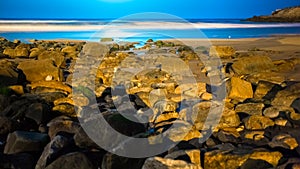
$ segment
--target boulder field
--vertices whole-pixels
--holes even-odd
[[[192,47],[170,42],[148,40],[143,48],[135,48],[133,43],[120,45],[108,39],[101,42],[76,42],[32,41],[31,43],[13,42],[0,38],[0,168],[29,169],[54,169],[58,168],[93,169],[208,169],[222,168],[231,169],[300,168],[300,82],[290,77],[288,72],[299,70],[300,58],[289,58],[278,60],[271,59],[271,52],[239,51],[230,46]],[[144,141],[136,142],[136,138]]]

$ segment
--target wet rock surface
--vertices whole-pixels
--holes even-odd
[[[49,168],[101,168],[105,169],[134,168],[199,169],[230,168],[234,169],[265,168],[298,168],[300,163],[300,135],[299,131],[300,121],[299,105],[300,83],[288,77],[287,72],[299,66],[300,62],[295,59],[272,60],[270,56],[255,52],[245,56],[230,46],[214,46],[210,48],[199,46],[195,48],[171,42],[148,40],[143,48],[134,48],[135,43],[117,44],[111,39],[105,39],[100,43],[37,41],[27,44],[10,42],[4,38],[0,39],[3,48],[0,61],[0,168],[33,168],[38,169]]]

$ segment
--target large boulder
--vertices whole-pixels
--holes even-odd
[[[289,86],[285,88],[285,89],[278,92],[275,97],[272,101],[272,105],[275,106],[291,106],[296,99],[299,98],[300,94],[300,83],[296,83],[294,84]]]
[[[22,70],[26,77],[26,80],[30,82],[34,82],[48,80],[46,79],[52,78],[49,80],[62,81],[63,79],[62,73],[61,69],[54,64],[53,60],[49,59],[44,59],[46,60],[31,60],[22,62],[18,65],[18,69]]]
[[[5,154],[14,154],[24,152],[38,152],[42,150],[47,143],[49,139],[48,135],[46,134],[37,133],[33,132],[17,131],[15,131],[8,136],[4,151]]]
[[[44,169],[50,161],[52,161],[57,157],[63,155],[62,153],[66,153],[71,150],[70,149],[69,147],[71,144],[71,139],[68,138],[60,135],[56,135],[51,141],[44,149],[44,150],[37,163],[35,167],[35,169]]]
[[[42,53],[38,55],[38,60],[42,60],[49,59],[53,60],[56,66],[59,67],[64,66],[65,63],[63,62],[65,61],[63,53],[55,51],[46,51],[42,52]]]
[[[269,152],[266,150],[256,150],[238,149],[234,149],[230,151],[228,150],[215,150],[205,153],[204,162],[204,168],[209,169],[222,168],[231,169],[235,169],[239,168],[245,164],[248,160],[261,160],[269,164],[272,168],[277,166],[279,162],[283,155],[279,152]]]
[[[76,169],[94,169],[96,168],[87,157],[85,154],[78,152],[73,152],[75,153],[70,153],[62,156],[60,157],[45,168],[46,169],[58,169],[56,168],[65,169],[71,169],[69,168]]]
[[[29,56],[29,52],[30,46],[25,44],[22,44],[18,45],[15,49],[9,48],[10,47],[4,49],[3,54],[10,56],[10,58],[14,58],[12,59],[19,57],[27,57]]]
[[[251,74],[259,72],[267,72],[273,69],[274,67],[274,65],[270,57],[266,56],[252,56],[250,57],[243,57],[236,61],[232,64],[232,68],[235,73],[240,75]]]
[[[19,76],[18,72],[16,68],[17,67],[16,64],[7,60],[0,60],[0,86],[13,85],[18,83],[18,76]]]
[[[117,169],[122,168],[139,169],[143,166],[145,159],[139,158],[131,158],[123,157],[110,153],[106,153],[108,154],[104,155],[102,162],[101,169]]]

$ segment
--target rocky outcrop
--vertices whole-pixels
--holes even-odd
[[[255,16],[251,18],[247,19],[247,21],[260,22],[300,22],[300,7],[298,6],[294,7],[286,8],[282,9],[278,9],[270,15],[268,16]]]

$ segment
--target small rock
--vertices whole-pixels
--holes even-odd
[[[262,115],[262,111],[264,107],[264,104],[262,103],[247,103],[243,104],[238,104],[235,109],[236,112],[241,113],[245,113],[251,115]]]
[[[52,140],[57,134],[57,133],[62,132],[73,133],[73,134],[77,133],[80,129],[81,128],[79,123],[77,122],[71,121],[70,118],[64,116],[60,116],[50,121],[47,125],[49,127],[49,131],[48,134]]]
[[[52,76],[50,75],[48,75],[45,79],[45,81],[50,81],[54,80]]]
[[[77,146],[81,148],[97,148],[99,147],[86,133],[83,128],[80,128],[78,132],[76,132],[73,138],[74,138],[74,141],[76,145]]]
[[[228,98],[240,101],[244,101],[245,99],[252,98],[253,96],[253,92],[251,83],[248,82],[236,77],[232,77],[231,80],[229,91],[229,95]]]
[[[115,40],[112,38],[101,38],[100,42],[113,42]]]
[[[213,46],[210,48],[209,55],[212,56],[216,56],[222,58],[220,59],[225,58],[232,58],[230,57],[234,56],[235,52],[236,52],[234,48],[230,46]]]
[[[266,127],[274,126],[275,124],[272,120],[266,117],[259,115],[255,115],[251,116],[245,119],[245,125],[246,129],[251,130],[262,130],[268,128]]]
[[[171,113],[165,113],[158,116],[157,117],[155,120],[156,125],[157,124],[165,121],[176,120],[179,116],[179,114],[175,112]]]
[[[81,115],[77,113],[74,106],[69,104],[59,104],[61,105],[57,105],[52,108],[52,112],[53,111],[60,113],[61,115],[65,115],[71,117],[78,117]]]
[[[18,83],[19,79],[19,72],[17,71],[15,63],[11,62],[7,60],[0,60],[0,85],[5,86],[12,85],[16,85]]]
[[[248,139],[255,141],[260,141],[266,138],[264,135],[266,133],[263,131],[247,131],[243,133],[243,138]]]
[[[166,159],[159,157],[151,157],[146,160],[142,168],[143,169],[164,169],[162,168],[169,169],[200,169],[203,168],[199,165],[192,164],[181,160]]]
[[[33,104],[29,105],[28,110],[25,115],[26,117],[31,119],[35,121],[38,125],[45,122],[45,121],[50,120],[49,114],[50,112],[50,107],[49,109],[48,105],[41,103],[31,103]]]
[[[172,153],[165,156],[164,158],[169,159],[184,160],[186,158],[188,158],[190,162],[196,165],[202,166],[201,165],[201,163],[200,150],[196,149],[194,150],[181,150],[173,152]],[[181,157],[182,159],[180,159]]]
[[[280,113],[280,109],[276,107],[268,107],[270,108],[266,108],[263,112],[263,115],[269,118],[274,118],[278,117]]]
[[[213,94],[205,92],[206,93],[201,94],[200,98],[203,100],[204,100],[208,101],[213,99]]]
[[[291,136],[287,134],[281,134],[276,136],[271,140],[273,141],[269,143],[269,146],[273,148],[277,147],[281,147],[289,150],[292,150],[298,147],[299,145],[296,139]]]
[[[292,104],[291,103],[291,107],[295,109],[299,114],[300,112],[300,99],[298,98],[299,99],[294,100]]]
[[[287,119],[279,118],[277,119],[275,119],[275,124],[279,126],[291,126],[291,125]]]
[[[176,102],[170,101],[160,100],[162,101],[159,101],[155,103],[154,104],[153,109],[154,113],[152,117],[149,121],[152,123],[155,121],[156,121],[157,118],[160,114],[170,112],[175,112],[177,108],[178,104]]]
[[[186,122],[182,121],[177,121],[175,125],[173,122],[173,125],[177,126],[172,128],[171,127],[168,131],[168,132],[162,134],[165,136],[165,137],[170,139],[171,141],[176,142],[184,141],[188,141],[193,139],[202,137],[202,134],[197,130],[193,128],[193,126]]]
[[[272,89],[272,88],[276,85],[270,82],[264,81],[260,81],[257,86],[254,94],[254,98],[256,98],[260,99],[266,96]]]
[[[223,143],[237,143],[238,141],[238,137],[239,139],[240,135],[237,131],[232,130],[230,131],[226,131],[222,130],[217,133],[217,138]]]
[[[294,84],[289,86],[285,88],[285,89],[278,92],[275,97],[272,101],[272,105],[275,106],[291,106],[294,101],[299,97],[300,93],[300,83],[296,83]]]
[[[24,91],[23,86],[19,85],[12,85],[14,86],[9,86],[10,89],[15,93],[19,95],[23,95],[24,93]]]
[[[260,169],[273,168],[273,165],[269,163],[266,161],[258,159],[259,160],[255,159],[247,159],[240,168],[241,169]]]
[[[89,99],[83,95],[75,94],[76,95],[72,95],[74,94],[70,95],[66,98],[61,98],[57,100],[54,101],[54,105],[56,106],[62,104],[69,104],[74,106],[78,106],[82,107],[83,106],[87,106],[89,103]]]

